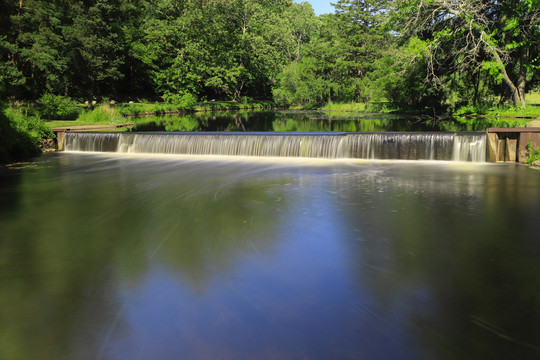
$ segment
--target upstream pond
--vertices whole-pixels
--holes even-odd
[[[415,359],[535,359],[540,357],[540,171],[515,164],[482,164],[451,162],[250,158],[234,157],[55,153],[42,156],[32,162],[0,168],[0,359]]]
[[[424,117],[413,117],[409,115],[358,112],[306,111],[258,111],[248,110],[232,112],[202,112],[177,116],[157,116],[133,118],[135,125],[132,131],[207,132],[351,132],[414,132],[437,131],[455,132],[464,131],[484,131],[490,127],[518,127],[525,124],[526,119],[518,119],[477,117],[473,118],[459,117],[444,119]]]

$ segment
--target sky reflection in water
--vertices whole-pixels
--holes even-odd
[[[0,169],[0,226],[2,230],[0,260],[0,358],[81,359],[167,359],[192,358],[249,359],[347,358],[386,359],[534,358],[540,356],[540,246],[535,228],[540,216],[540,172],[519,166],[408,162],[272,161],[243,161],[191,158],[138,158],[115,156],[57,154],[40,158],[33,168]]]

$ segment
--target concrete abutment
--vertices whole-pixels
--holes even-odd
[[[487,162],[511,162],[526,163],[529,156],[527,145],[530,141],[533,148],[534,149],[540,148],[540,127],[536,128],[491,128],[487,129],[488,146],[487,157]]]

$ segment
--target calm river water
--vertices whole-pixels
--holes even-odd
[[[0,359],[451,359],[540,359],[540,171],[516,165],[407,162],[328,161],[185,157],[144,157],[60,153],[39,157],[35,162],[0,168]]]

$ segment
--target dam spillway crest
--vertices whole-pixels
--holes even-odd
[[[436,160],[482,162],[486,162],[486,135],[482,133],[332,133],[328,134],[314,133],[97,133],[71,132],[65,134],[65,151],[78,151],[153,154],[247,156],[270,157],[296,157],[336,159],[340,158],[416,160]]]

